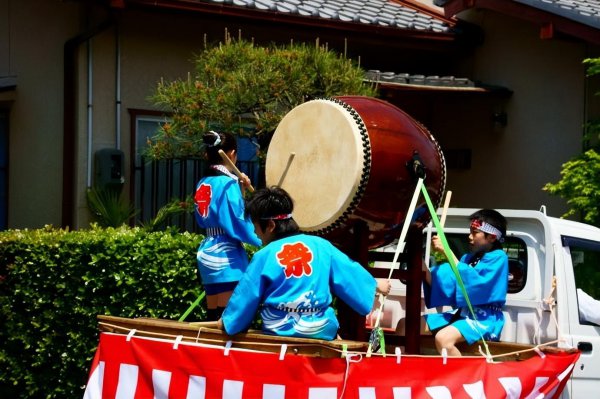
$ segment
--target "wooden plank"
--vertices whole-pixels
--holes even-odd
[[[289,353],[300,354],[308,356],[327,357],[340,357],[344,347],[349,351],[366,351],[368,343],[348,340],[336,340],[330,341],[315,339],[277,336],[264,334],[258,331],[252,330],[247,332],[229,336],[220,330],[203,326],[195,326],[194,323],[163,319],[139,318],[134,319],[103,315],[98,315],[99,331],[126,334],[135,329],[135,335],[155,338],[172,339],[182,335],[182,341],[224,345],[228,341],[232,341],[233,347],[279,353],[283,344],[287,345]]]

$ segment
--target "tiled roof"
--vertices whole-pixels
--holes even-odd
[[[553,14],[600,30],[600,0],[500,0],[506,3],[515,3],[526,5],[539,10]],[[434,4],[439,7],[444,7],[454,1],[452,0],[434,0]]]
[[[450,33],[450,27],[443,17],[437,18],[416,8],[403,5],[398,2],[386,0],[259,0],[203,0],[200,2],[214,3],[251,9],[311,18],[317,18],[337,21],[395,28],[435,32]]]
[[[516,2],[528,5],[532,7],[546,11],[578,22],[593,27],[600,29],[600,0],[513,0]]]

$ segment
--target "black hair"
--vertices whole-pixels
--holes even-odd
[[[268,224],[269,220],[273,220],[275,224],[274,234],[276,238],[280,238],[299,233],[299,227],[295,220],[291,217],[287,219],[272,219],[277,216],[291,214],[293,211],[293,201],[289,194],[283,189],[277,186],[270,187],[257,190],[246,204],[245,209],[246,214],[250,216],[251,220],[259,223],[260,227],[264,230]]]
[[[222,132],[208,131],[203,135],[202,139],[205,146],[205,151],[209,165],[216,165],[224,163],[218,152],[220,150],[227,152],[233,150],[237,151],[237,141],[234,135],[228,132]]]
[[[504,216],[497,211],[492,209],[482,209],[470,215],[470,220],[478,220],[489,224],[498,229],[502,233],[502,238],[506,237],[507,226],[507,222]],[[495,248],[501,247],[501,240],[496,240],[494,244]]]

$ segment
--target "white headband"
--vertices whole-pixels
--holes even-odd
[[[480,221],[481,220],[474,219],[471,223],[470,227],[477,230],[482,231],[482,232],[495,235],[500,242],[504,242],[501,231],[489,223]]]

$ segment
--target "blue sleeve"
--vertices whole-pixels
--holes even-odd
[[[505,303],[508,283],[508,259],[503,250],[495,250],[485,254],[474,268],[465,262],[467,255],[463,256],[457,266],[460,275],[472,305],[476,305],[499,302]],[[446,305],[462,307],[468,304],[458,284],[456,276],[448,262],[431,269],[432,281],[431,287],[424,283],[425,298],[427,308]]]
[[[225,332],[231,336],[245,330],[249,327],[261,303],[261,301],[266,285],[266,278],[261,274],[264,255],[259,250],[253,257],[247,269],[235,289],[222,315],[222,320]]]
[[[503,304],[506,300],[507,289],[508,285],[508,258],[503,250],[495,250],[485,254],[475,267],[472,267],[467,264],[459,263],[459,271],[469,297],[471,304],[475,305],[499,302]],[[461,290],[457,288],[456,302],[458,306],[466,306],[466,301]]]
[[[370,273],[362,266],[337,249],[332,244],[328,243],[330,247],[331,265],[330,285],[333,293],[359,314],[366,315],[371,311],[375,299],[376,289],[376,281]]]
[[[425,283],[423,284],[425,301],[428,308],[447,305],[450,306],[456,306],[455,298],[457,288],[458,290],[456,277],[449,263],[444,263],[431,268],[431,285]]]
[[[229,236],[242,242],[248,243],[258,247],[263,244],[254,231],[254,226],[250,219],[245,217],[245,206],[241,191],[237,182],[233,180],[226,185],[224,195],[221,199],[222,203],[218,205],[219,213],[219,223]]]

